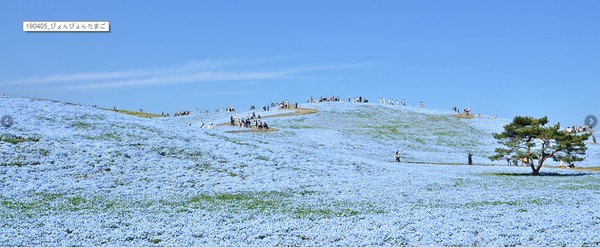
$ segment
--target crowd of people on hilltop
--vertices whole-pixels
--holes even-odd
[[[290,108],[290,102],[286,100],[284,101],[283,101],[279,103],[278,102],[278,106],[281,108],[288,109]]]
[[[406,106],[406,102],[403,98],[402,102],[396,99],[397,100],[390,98],[380,98],[379,100],[379,104],[381,105],[385,105],[400,106],[400,104],[405,104],[402,106]]]
[[[357,103],[369,103],[369,100],[368,99],[361,96],[357,97],[355,97],[352,101],[352,102]]]
[[[467,115],[471,115],[471,108],[469,107],[467,107],[463,109],[463,112]]]
[[[226,112],[230,113],[231,112],[235,112],[235,108],[231,107],[228,107],[224,108],[216,109],[215,112]]]
[[[342,102],[343,100],[340,96],[336,96],[324,97],[314,98],[311,96],[306,98],[306,102],[309,103],[329,102]],[[354,97],[348,96],[347,100],[348,102],[357,103],[367,103],[369,102],[367,98],[363,98],[362,96],[356,97]]]
[[[278,107],[282,109],[288,109],[292,108],[292,105],[294,108],[298,108],[298,104],[297,102],[293,104],[286,100],[283,101],[274,103],[272,101],[270,104],[271,107]],[[263,110],[268,111],[269,111],[269,107],[267,105],[266,110],[264,107]]]
[[[474,115],[472,113],[472,111],[470,107],[467,107],[463,109],[463,114],[467,115],[468,116]],[[455,105],[452,109],[455,113],[460,114],[460,111]],[[494,119],[498,118],[497,117],[497,115],[494,115]],[[478,114],[479,117],[481,117],[481,114]]]
[[[252,116],[245,118],[240,118],[235,115],[231,115],[230,118],[230,125],[233,126],[237,126],[247,128],[256,128],[260,130],[268,130],[269,128],[267,122],[261,120],[261,115],[256,115],[253,111]]]
[[[379,100],[379,104],[381,105],[400,106],[407,106],[407,102],[406,99],[398,100],[399,99],[387,98],[380,98]],[[425,106],[423,101],[421,101],[419,105],[420,108],[424,108]]]
[[[592,130],[592,128],[588,125],[587,124],[582,126],[577,126],[573,125],[572,127],[568,127],[564,129],[565,132],[574,134],[587,132],[591,132]]]
[[[273,108],[284,108],[288,109],[291,108],[292,104],[287,100],[283,100],[279,102],[277,102],[269,101],[271,102],[267,105],[263,106],[262,111],[263,109],[263,112],[272,110],[270,109]],[[297,107],[297,102],[296,105]]]
[[[189,111],[181,111],[177,112],[173,115],[176,116],[184,116],[191,115],[191,112]]]
[[[333,96],[329,97],[321,97],[317,99],[312,97],[307,97],[307,103],[325,102],[341,102],[341,98],[338,96]]]

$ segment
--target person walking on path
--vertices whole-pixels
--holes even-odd
[[[400,162],[400,152],[398,149],[395,154],[396,162]]]

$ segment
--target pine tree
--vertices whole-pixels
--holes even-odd
[[[549,118],[545,117],[538,119],[531,117],[525,117],[517,116],[511,123],[505,126],[503,133],[493,133],[494,138],[503,146],[495,150],[496,154],[490,158],[493,160],[499,160],[508,155],[512,156],[517,159],[525,159],[531,168],[534,175],[538,175],[541,168],[546,160],[551,158],[555,161],[563,161],[569,163],[583,160],[587,148],[584,141],[588,139],[591,134],[572,134],[560,130],[560,125],[546,126]],[[537,160],[537,165],[534,161]]]

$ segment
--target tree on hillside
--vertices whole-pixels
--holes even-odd
[[[511,156],[516,159],[525,160],[530,166],[534,175],[538,175],[541,168],[546,160],[551,158],[555,161],[562,161],[569,163],[583,160],[587,149],[584,142],[590,137],[590,134],[572,134],[560,130],[560,123],[553,126],[546,126],[549,118],[545,117],[538,119],[531,117],[524,117],[518,116],[509,124],[504,126],[504,131],[501,133],[494,133],[493,135],[503,147],[495,149],[496,154],[490,158],[493,160],[500,160],[507,156]],[[537,164],[533,161],[537,160]]]

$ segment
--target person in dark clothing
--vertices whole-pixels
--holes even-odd
[[[400,152],[398,149],[395,154],[396,162],[400,162]]]
[[[468,156],[468,165],[473,165],[473,161],[472,158],[473,154],[471,153],[469,153]]]

